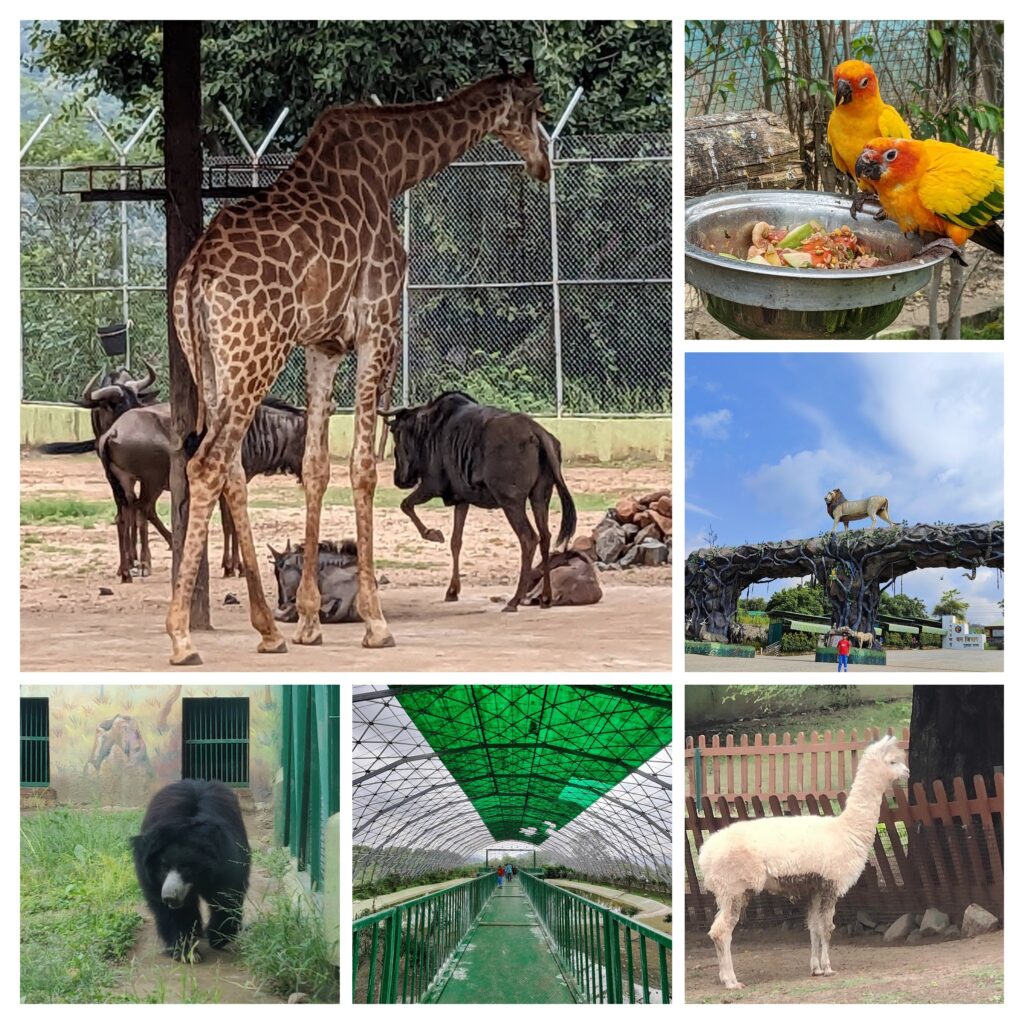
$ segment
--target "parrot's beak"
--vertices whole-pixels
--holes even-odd
[[[857,160],[855,166],[855,175],[859,178],[863,178],[876,181],[880,179],[882,172],[882,167],[881,163],[871,158],[865,154],[873,151],[865,151]]]
[[[835,97],[835,104],[837,107],[845,103],[851,102],[853,98],[853,92],[849,82],[845,79],[839,79],[836,84]]]

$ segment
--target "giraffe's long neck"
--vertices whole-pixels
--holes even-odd
[[[496,80],[485,80],[435,104],[420,104],[379,108],[337,108],[325,114],[319,139],[311,139],[292,167],[296,175],[327,184],[327,179],[319,175],[316,168],[358,169],[359,173],[380,175],[389,198],[393,198],[444,168],[482,140],[506,114],[509,98],[505,89]]]

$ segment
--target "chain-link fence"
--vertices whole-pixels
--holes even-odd
[[[419,403],[445,388],[460,388],[482,401],[534,413],[629,415],[666,414],[671,410],[671,140],[668,134],[563,137],[555,141],[552,187],[529,179],[516,159],[498,143],[487,140],[461,160],[395,201],[394,212],[410,258],[403,308],[401,362],[395,378],[394,403]],[[135,370],[147,359],[166,382],[167,347],[164,215],[160,202],[129,202],[126,229],[117,203],[81,203],[77,195],[61,193],[61,168],[22,167],[21,183],[23,400],[72,402],[105,359],[95,336],[98,325],[130,319],[129,360]],[[295,351],[272,391],[304,405],[304,353]],[[351,408],[356,360],[347,359],[339,371],[334,397],[339,408]],[[264,156],[259,172],[260,184],[269,184],[291,156]],[[231,184],[249,184],[252,173],[235,171]],[[155,169],[146,184],[156,184],[162,176]]]

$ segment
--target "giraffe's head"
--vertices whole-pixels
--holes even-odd
[[[533,177],[544,182],[550,179],[551,171],[546,140],[540,129],[541,103],[542,89],[535,84],[531,71],[521,75],[509,76],[506,80],[508,98],[506,111],[493,128],[494,134],[525,161],[527,172]]]

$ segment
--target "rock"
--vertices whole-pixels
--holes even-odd
[[[620,557],[626,545],[626,538],[621,526],[612,525],[600,532],[595,538],[595,550],[598,559],[606,563],[611,563]]]
[[[240,604],[238,597],[232,593],[225,594],[224,605],[236,605]]]
[[[914,919],[914,915],[908,913],[901,916],[893,924],[889,926],[884,935],[884,942],[895,942],[903,940],[916,929],[916,923]]]
[[[950,923],[943,931],[942,938],[947,939],[959,939],[961,936],[961,932],[959,927],[954,923]]]
[[[914,921],[916,926],[920,926],[922,919],[922,914],[914,914]]]
[[[614,509],[615,514],[620,523],[630,522],[637,513],[643,510],[643,506],[633,498],[624,498],[617,503]]]
[[[632,523],[627,523],[622,525],[622,529],[624,532],[627,540],[631,541],[635,539],[639,532],[639,527]]]
[[[662,489],[640,496],[637,500],[640,505],[648,506],[656,503],[661,499],[665,497],[670,497],[671,493],[670,489]]]
[[[667,563],[669,551],[668,546],[661,542],[649,539],[637,546],[638,552],[638,560],[641,564],[649,566],[657,566]]]
[[[888,931],[888,926],[883,924],[879,924],[874,929],[876,932],[884,935]]]
[[[581,551],[588,555],[593,555],[595,550],[595,541],[593,536],[581,534],[574,539],[571,545],[573,549]]]
[[[617,564],[620,568],[627,568],[633,566],[636,562],[639,548],[634,545],[627,548],[622,556],[618,559]]]
[[[999,926],[998,918],[979,905],[973,903],[965,909],[961,929],[961,934],[963,938],[968,938],[998,930]]]
[[[391,582],[389,578],[385,574],[381,574],[378,579],[378,585],[385,585]]]
[[[597,524],[592,531],[592,535],[595,540],[599,534],[610,528],[615,528],[621,525],[615,517],[613,509],[609,509],[601,520]]]
[[[929,908],[923,916],[919,927],[922,935],[926,937],[931,937],[940,934],[950,923],[948,916],[937,909]]]
[[[299,991],[290,994],[287,1001],[288,1004],[310,1003],[310,997],[306,993]]]
[[[907,944],[918,944],[923,941],[924,937],[919,929],[916,929],[907,936],[906,941]]]
[[[635,538],[635,544],[641,544],[649,538],[660,542],[663,538],[660,528],[654,522],[647,526],[640,529],[634,526],[633,528],[638,531]]]
[[[652,504],[655,511],[664,516],[672,517],[672,500],[671,495],[666,494],[661,496],[657,501]]]
[[[657,524],[661,530],[663,535],[668,536],[672,535],[672,521],[671,517],[665,516],[654,510],[649,510],[649,514],[653,522]]]
[[[872,930],[877,927],[877,923],[864,911],[857,911],[856,919],[865,929]]]
[[[99,588],[99,596],[113,596],[113,590],[104,586]],[[65,595],[59,595],[62,596],[67,596]]]

